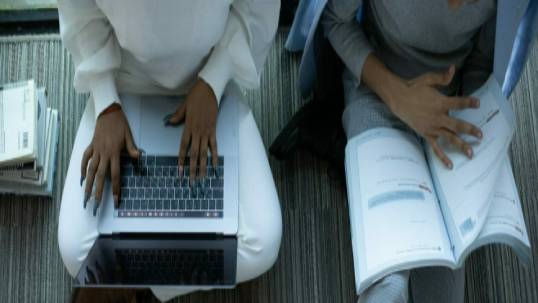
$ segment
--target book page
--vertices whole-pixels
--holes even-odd
[[[27,81],[19,83],[7,85],[0,88],[0,164],[4,165],[15,164],[30,160],[34,160],[37,155],[36,139],[35,135],[36,129],[37,105],[35,85],[33,81]]]
[[[507,152],[514,130],[513,114],[495,78],[491,77],[473,96],[480,98],[480,109],[468,109],[452,114],[457,118],[471,123],[479,127],[483,133],[483,138],[480,143],[468,136],[464,136],[464,140],[472,144],[474,151],[473,159],[469,159],[459,150],[443,142],[442,147],[453,162],[454,166],[453,170],[448,170],[434,154],[430,146],[428,146],[428,156],[433,177],[439,197],[445,220],[456,255],[460,254],[464,248],[475,240],[483,226],[490,207],[491,197],[499,175],[500,166]]]
[[[469,248],[464,251],[463,255],[458,256],[458,262],[462,264],[467,255],[477,248],[484,245],[495,243],[500,243],[508,245],[513,249],[520,258],[523,263],[529,264],[531,258],[530,243],[522,210],[521,201],[519,197],[512,170],[508,156],[506,156],[501,167],[499,178],[496,183],[491,200],[491,205],[483,227],[478,237]]]
[[[416,137],[395,129],[377,128],[366,132],[348,142],[346,150],[346,166],[353,239],[355,242],[353,246],[356,266],[361,271],[359,285],[364,280],[398,266],[406,267],[416,262],[425,262],[444,259],[448,263],[454,261],[441,213],[423,150]]]
[[[529,246],[530,245],[521,206],[521,202],[518,193],[509,159],[506,157],[502,166],[500,175],[493,192],[492,203],[483,228],[479,237],[494,233],[505,233],[519,240]]]

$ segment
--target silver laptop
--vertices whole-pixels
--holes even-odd
[[[119,209],[115,209],[109,185],[104,196],[109,200],[104,203],[99,215],[99,234],[108,234],[129,232],[176,233],[213,233],[227,235],[236,235],[238,226],[238,103],[230,97],[224,97],[220,105],[217,123],[217,140],[220,163],[223,171],[221,190],[209,188],[217,179],[214,172],[209,168],[210,177],[205,180],[210,184],[189,188],[188,175],[180,179],[177,175],[177,159],[183,127],[164,127],[163,118],[166,114],[174,112],[178,105],[179,97],[155,96],[122,96],[123,107],[130,124],[132,133],[137,145],[147,151],[140,164],[135,162],[129,176],[125,175],[128,159],[122,160],[122,194]],[[136,169],[153,169],[153,172],[141,172],[146,176],[140,176]],[[219,195],[206,195],[209,190]],[[160,195],[165,190],[167,195]]]
[[[177,159],[183,127],[165,127],[163,121],[164,116],[175,111],[180,101],[179,97],[122,95],[122,103],[136,144],[145,150],[145,155],[137,162],[124,155],[121,162],[122,182],[119,209],[114,207],[110,185],[106,186],[103,195],[106,199],[98,211],[98,221],[99,237],[90,251],[75,280],[78,287],[90,287],[211,286],[216,287],[233,287],[235,283],[237,248],[236,236],[238,228],[238,151],[239,113],[238,102],[231,97],[226,97],[221,101],[217,122],[218,166],[214,168],[208,160],[207,178],[193,186],[189,185],[188,160],[185,164],[184,176],[178,176]]]

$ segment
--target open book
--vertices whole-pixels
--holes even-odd
[[[469,253],[481,246],[493,243],[502,243],[511,246],[525,264],[530,261],[530,246],[517,190],[508,155],[508,150],[514,131],[514,115],[496,80],[492,77],[472,95],[480,99],[480,108],[450,113],[455,117],[472,123],[481,128],[483,135],[481,142],[470,137],[464,137],[474,148],[474,158],[470,159],[444,141],[440,144],[454,164],[452,170],[446,168],[429,147],[424,144],[415,136],[395,129],[379,128],[367,131],[349,141],[346,148],[346,171],[356,285],[359,294],[378,280],[388,274],[407,269],[429,266],[443,266],[454,268],[462,266]]]

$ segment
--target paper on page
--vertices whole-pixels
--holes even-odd
[[[385,129],[378,132],[370,132],[370,138],[365,138],[365,142],[357,145],[357,153],[359,168],[359,183],[363,224],[366,261],[367,271],[371,273],[396,263],[401,262],[433,258],[445,258],[448,254],[452,257],[444,225],[425,157],[421,146],[415,138],[397,130]]]
[[[0,89],[0,164],[16,163],[20,161],[31,160],[36,157],[36,142],[35,138],[36,124],[36,113],[37,105],[35,87],[34,81],[28,81],[6,86]]]
[[[460,251],[477,237],[486,219],[489,210],[492,193],[499,175],[500,166],[508,149],[514,130],[513,114],[495,79],[492,77],[473,95],[480,99],[480,108],[464,110],[453,114],[456,118],[467,121],[481,128],[483,135],[482,141],[478,143],[475,139],[464,137],[467,141],[472,143],[474,151],[473,159],[469,159],[459,150],[442,142],[442,147],[454,164],[453,170],[448,170],[434,154],[430,145],[427,149],[433,177],[436,182],[437,189],[447,225],[456,251]]]

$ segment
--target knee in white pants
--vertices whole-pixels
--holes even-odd
[[[79,260],[80,256],[80,252],[82,244],[80,237],[77,238],[72,231],[69,226],[64,226],[67,224],[62,224],[62,221],[60,221],[58,232],[58,242],[60,254],[65,265],[67,269],[71,276],[75,276],[79,268],[81,263]]]
[[[263,223],[257,226],[257,230],[238,234],[238,266],[237,281],[241,282],[255,278],[261,275],[270,269],[274,264],[278,257],[282,234],[282,220],[279,212],[271,217],[262,219]],[[266,216],[269,214],[263,214]]]

